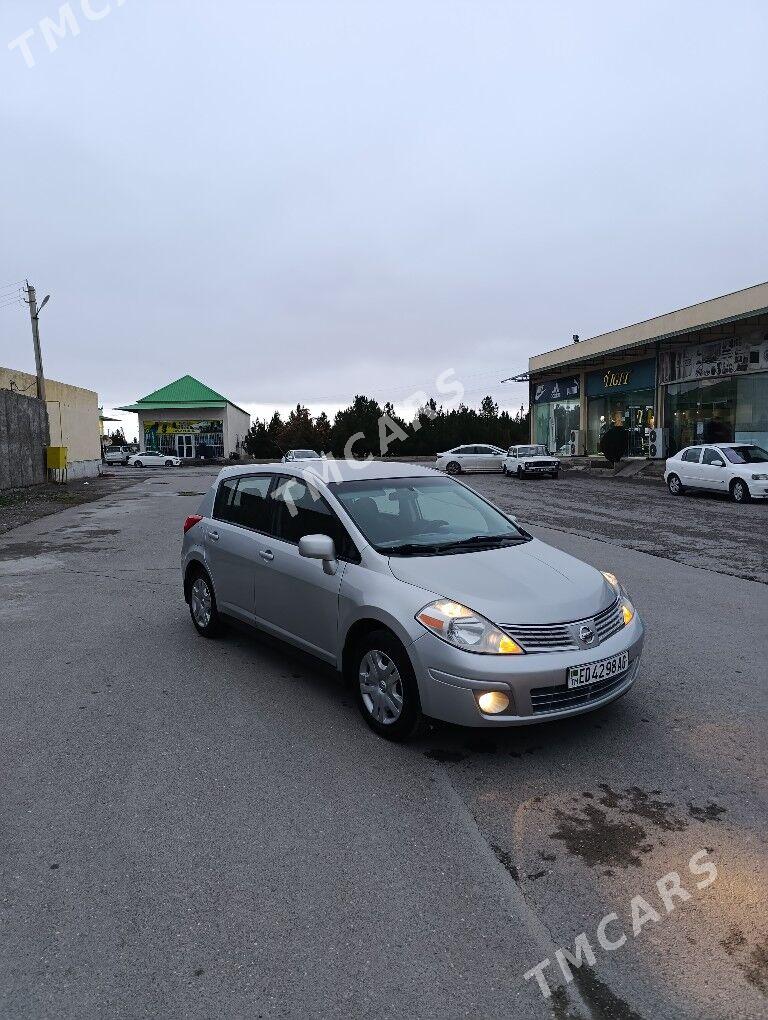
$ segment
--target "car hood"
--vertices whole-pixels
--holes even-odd
[[[565,553],[535,539],[522,545],[466,553],[411,557],[389,557],[389,565],[394,576],[429,593],[458,601],[498,624],[535,624],[573,621],[593,615],[608,607],[615,600],[615,593],[598,570]]]

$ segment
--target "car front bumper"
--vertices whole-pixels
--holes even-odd
[[[638,671],[645,629],[636,613],[631,623],[606,641],[592,649],[499,656],[473,654],[455,648],[427,631],[411,645],[423,712],[429,717],[464,726],[493,728],[526,725],[563,718],[588,712],[607,704],[624,694],[633,684]],[[628,669],[614,678],[571,690],[567,689],[567,667],[605,659],[624,651],[628,652]],[[489,715],[480,711],[475,694],[489,690],[504,691],[510,698],[509,710],[503,714]]]

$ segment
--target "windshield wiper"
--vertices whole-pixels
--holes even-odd
[[[440,550],[444,546],[433,544],[409,543],[404,543],[399,545],[384,547],[378,547],[378,551],[384,555],[431,555]]]
[[[502,534],[500,535],[476,535],[446,543],[439,546],[439,550],[454,550],[464,548],[471,548],[488,544],[495,544],[499,542],[508,542],[521,543],[528,540],[521,535]]]

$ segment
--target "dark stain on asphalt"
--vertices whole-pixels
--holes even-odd
[[[584,1000],[590,1008],[593,1017],[603,1020],[643,1020],[643,1017],[630,1007],[628,1003],[611,990],[609,986],[599,979],[592,967],[584,967],[573,970],[575,981]]]
[[[719,805],[712,801],[708,801],[706,805],[698,806],[691,802],[688,803],[689,814],[698,821],[715,821],[718,817],[726,812],[726,808]]]
[[[199,977],[203,975],[205,972],[203,968],[196,968],[193,973],[195,977]]]
[[[58,870],[60,866],[58,863],[54,863],[50,865],[50,870]]]
[[[474,737],[467,740],[464,745],[465,749],[471,752],[486,754],[492,754],[496,753],[497,747],[496,743],[491,741],[476,737]]]
[[[546,874],[546,870],[539,871],[527,874],[526,878],[532,881],[537,880],[542,877]]]
[[[764,938],[750,953],[749,962],[741,966],[743,972],[748,981],[765,995],[768,995],[768,936]]]
[[[206,493],[202,491],[180,491],[176,493],[179,496],[189,497],[194,496],[202,496]]]
[[[443,763],[457,763],[466,759],[466,755],[456,750],[433,748],[423,752],[424,756],[432,760]]]
[[[556,815],[560,823],[559,828],[550,834],[550,838],[561,841],[571,855],[582,858],[589,867],[601,866],[638,867],[642,864],[640,849],[646,844],[647,834],[636,822],[630,820],[616,821],[609,818],[608,812],[593,804],[588,803],[584,806],[582,814],[568,812],[558,809]]]
[[[673,806],[671,802],[655,799],[653,795],[659,791],[647,792],[636,786],[630,787],[622,793],[613,790],[606,784],[598,784],[603,793],[599,798],[601,804],[610,809],[647,820],[660,829],[675,832],[684,831],[687,827],[688,823],[677,816],[673,811]]]
[[[743,959],[737,959],[744,956],[747,939],[743,932],[736,926],[732,926],[727,937],[721,940],[721,944],[730,957],[734,959],[739,969],[744,975],[747,981],[756,988],[764,995],[768,995],[768,937],[764,937]]]
[[[516,883],[519,882],[519,873],[518,869],[514,864],[510,854],[494,844],[490,844],[493,851],[498,860]]]
[[[557,858],[555,854],[548,852],[542,851],[539,855],[542,860],[549,862],[554,862]]]

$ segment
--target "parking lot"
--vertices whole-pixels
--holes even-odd
[[[364,727],[351,696],[332,672],[274,642],[234,630],[215,643],[196,636],[182,597],[178,564],[183,518],[195,510],[214,470],[149,471],[132,487],[17,528],[0,538],[0,608],[6,668],[0,694],[2,793],[3,976],[0,1015],[10,1017],[295,1017],[554,1018],[560,1020],[764,1017],[768,990],[765,816],[766,515],[768,508],[701,496],[673,499],[662,485],[576,476],[521,482],[491,475],[467,478],[543,539],[623,579],[647,625],[646,650],[638,681],[626,697],[591,716],[491,734],[435,725],[410,745],[390,745]],[[555,959],[586,933],[596,960],[567,982]],[[689,861],[700,853],[717,867],[717,879],[699,889]],[[686,892],[668,907],[655,884],[673,871]],[[525,974],[547,959],[548,998]],[[631,920],[640,896],[650,909],[636,934]],[[609,913],[612,945],[604,949],[596,934]]]

